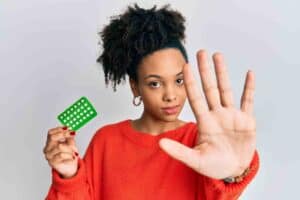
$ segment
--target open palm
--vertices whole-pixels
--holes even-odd
[[[164,138],[160,140],[160,145],[163,150],[175,159],[179,160],[196,171],[207,176],[218,179],[222,179],[226,177],[241,175],[245,169],[249,166],[256,148],[256,126],[255,119],[253,115],[254,81],[254,75],[252,71],[248,71],[241,100],[240,109],[235,108],[234,104],[233,95],[230,86],[228,74],[224,63],[222,54],[216,52],[213,56],[217,82],[213,77],[210,71],[207,59],[207,55],[204,50],[200,50],[197,54],[198,67],[201,79],[203,92],[205,93],[206,102],[197,86],[191,70],[189,64],[185,65],[183,70],[184,76],[184,82],[189,102],[193,111],[197,123],[198,131],[198,135],[196,144],[194,148],[190,148],[176,141]]]

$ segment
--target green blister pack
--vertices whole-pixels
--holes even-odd
[[[67,126],[71,130],[76,131],[87,123],[92,119],[97,116],[97,112],[93,106],[87,98],[83,96],[78,100],[62,112],[62,113],[57,116],[57,118],[63,125]]]

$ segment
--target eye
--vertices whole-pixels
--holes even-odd
[[[157,88],[160,87],[160,83],[158,82],[150,82],[148,85],[153,88]]]
[[[183,79],[177,79],[176,81],[178,85],[182,85],[183,83]]]

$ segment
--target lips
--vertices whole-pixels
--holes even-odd
[[[176,106],[164,107],[161,109],[173,109],[179,106],[180,105],[174,105]]]
[[[166,107],[162,108],[165,113],[170,115],[171,114],[176,114],[178,111],[179,105],[175,105],[177,106]]]

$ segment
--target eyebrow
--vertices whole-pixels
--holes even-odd
[[[153,74],[146,76],[144,79],[144,80],[152,77],[156,78],[161,79],[161,76],[154,74]],[[181,72],[177,73],[175,76],[183,75],[183,74],[182,70]]]

